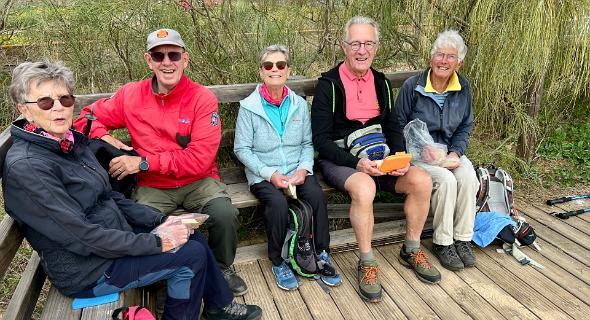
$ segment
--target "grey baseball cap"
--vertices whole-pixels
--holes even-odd
[[[159,29],[149,34],[147,38],[147,49],[148,51],[158,46],[163,45],[173,45],[178,46],[184,48],[185,45],[179,33],[173,29],[169,29],[163,28],[164,29]]]

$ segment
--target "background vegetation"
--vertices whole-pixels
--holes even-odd
[[[343,58],[339,47],[343,24],[349,17],[360,14],[374,17],[381,24],[381,44],[374,66],[380,70],[393,71],[424,68],[427,64],[431,44],[438,33],[448,27],[459,30],[470,48],[462,72],[467,76],[474,91],[475,127],[470,144],[469,155],[475,163],[494,163],[510,170],[517,177],[517,186],[544,187],[590,183],[590,121],[588,115],[590,104],[590,1],[584,0],[372,0],[126,0],[0,0],[0,124],[4,129],[16,116],[6,94],[12,68],[24,60],[61,59],[76,72],[78,93],[113,92],[124,83],[149,77],[150,72],[142,58],[147,34],[161,26],[180,30],[192,59],[187,74],[196,81],[207,85],[255,82],[259,79],[256,70],[260,50],[272,43],[284,43],[290,47],[294,74],[314,78]],[[236,106],[221,106],[221,114],[226,128],[232,128]],[[12,278],[8,277],[0,287],[0,311],[4,292],[10,292]]]

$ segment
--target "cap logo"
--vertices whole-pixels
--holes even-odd
[[[158,39],[159,38],[166,38],[168,36],[168,32],[166,30],[162,29],[158,31],[156,35]]]

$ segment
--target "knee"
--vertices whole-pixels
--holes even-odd
[[[376,193],[376,188],[375,183],[369,175],[360,172],[352,175],[345,183],[345,187],[351,198],[352,202],[368,203],[373,203],[374,198]]]
[[[217,198],[210,201],[204,208],[203,213],[209,214],[209,223],[217,225],[226,226],[238,226],[238,216],[239,212],[231,203],[230,198]]]
[[[400,192],[407,194],[410,193],[431,193],[433,185],[431,177],[426,171],[420,168],[415,166],[411,166],[409,171],[400,179],[399,184],[401,188],[398,188]]]
[[[444,170],[441,174],[438,175],[436,181],[433,181],[433,188],[439,190],[456,190],[458,184],[458,180],[452,172],[448,170]]]
[[[206,245],[198,241],[193,240],[189,240],[173,255],[183,259],[180,264],[180,265],[188,267],[194,269],[195,264],[201,264],[207,262],[204,258],[206,255]]]

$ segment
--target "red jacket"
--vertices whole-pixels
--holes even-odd
[[[218,113],[217,99],[213,93],[205,87],[192,81],[184,75],[176,87],[167,94],[156,94],[152,88],[152,79],[129,83],[120,88],[112,98],[100,100],[84,108],[74,123],[76,129],[83,132],[86,125],[85,115],[94,107],[94,114],[98,120],[93,121],[89,137],[101,137],[107,134],[109,130],[126,127],[131,137],[131,146],[142,156],[146,156],[149,164],[148,172],[138,174],[138,185],[164,189],[184,186],[206,177],[212,177],[219,180],[218,169],[216,165],[216,154],[221,140],[221,124]],[[190,135],[190,141],[185,149],[177,142],[177,134],[184,136]]]

